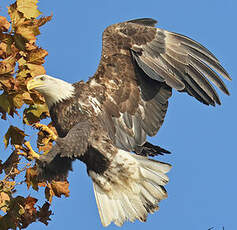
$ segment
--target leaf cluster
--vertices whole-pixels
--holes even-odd
[[[45,17],[41,15],[37,5],[38,0],[18,0],[8,7],[9,21],[6,17],[0,16],[0,117],[2,122],[9,122],[9,118],[20,117],[22,122],[17,126],[9,125],[5,133],[3,141],[5,148],[11,147],[12,151],[4,162],[0,161],[0,173],[3,179],[0,182],[0,210],[5,214],[0,217],[0,230],[13,229],[23,229],[33,222],[39,221],[47,225],[51,215],[50,206],[53,196],[62,197],[60,195],[69,196],[69,183],[66,181],[54,181],[50,183],[42,181],[39,182],[37,178],[37,171],[30,153],[34,151],[31,145],[31,135],[25,132],[21,127],[25,125],[30,127],[44,119],[50,116],[43,97],[38,92],[28,92],[26,86],[27,82],[33,77],[46,73],[43,65],[48,52],[37,45],[37,37],[40,33],[40,27],[52,19],[52,15]],[[36,149],[46,155],[52,146],[53,140],[47,130],[39,128]],[[36,205],[38,201],[36,198],[30,196],[24,197],[17,192],[17,186],[23,184],[28,189],[39,191],[39,187],[43,188],[46,201],[41,207]],[[53,125],[48,123],[47,128],[57,135]]]

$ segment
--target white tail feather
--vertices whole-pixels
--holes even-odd
[[[92,177],[95,196],[101,220],[103,226],[107,226],[112,222],[119,226],[120,226],[126,221],[133,221],[137,219],[141,221],[146,221],[147,214],[158,210],[158,205],[159,201],[167,197],[167,193],[163,186],[168,183],[168,178],[165,174],[170,170],[171,166],[168,164],[153,160],[126,152],[122,150],[119,150],[107,170],[102,174],[98,174],[93,171],[89,171],[89,175]]]

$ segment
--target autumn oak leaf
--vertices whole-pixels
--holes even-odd
[[[38,0],[17,0],[17,10],[24,14],[25,17],[30,19],[31,18],[37,18],[40,14],[41,16],[41,12],[37,9],[39,7],[37,6]]]
[[[48,106],[47,108],[46,104],[33,104],[35,105],[30,105],[29,108],[26,108],[23,113],[23,122],[28,125],[30,125],[39,121],[44,118],[48,117],[49,115]]]
[[[70,193],[69,189],[69,185],[68,181],[52,181],[52,182],[48,184],[45,190],[45,196],[47,200],[51,203],[52,201],[53,196],[61,197],[63,194],[65,197],[69,197],[69,193]]]
[[[0,108],[1,110],[1,107],[4,112],[9,114],[11,109],[11,105],[10,103],[7,95],[3,93],[4,94],[0,95]]]
[[[38,220],[46,225],[48,225],[48,221],[52,220],[48,217],[53,213],[51,212],[53,211],[49,210],[50,204],[47,202],[44,203],[44,204],[39,210],[37,214],[38,218]]]
[[[12,145],[16,144],[17,145],[22,145],[24,141],[25,136],[28,136],[24,133],[25,132],[21,130],[17,127],[11,125],[8,130],[4,137],[4,140],[5,148],[7,148],[9,144],[9,140]]]
[[[2,16],[0,16],[0,33],[2,31],[3,32],[7,32],[10,26],[10,24],[6,18]]]

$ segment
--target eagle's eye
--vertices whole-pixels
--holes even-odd
[[[46,79],[45,76],[41,76],[40,79],[42,81],[44,81]]]

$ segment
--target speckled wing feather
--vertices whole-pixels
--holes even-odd
[[[213,54],[197,42],[185,36],[159,29],[154,27],[156,21],[152,19],[139,19],[113,25],[108,27],[103,34],[103,49],[100,63],[96,73],[87,83],[93,93],[93,104],[96,114],[101,116],[116,146],[122,149],[135,152],[145,143],[147,135],[153,136],[157,133],[163,122],[165,117],[168,105],[168,100],[172,93],[172,88],[182,92],[186,92],[205,104],[210,105],[220,104],[219,98],[215,90],[208,79],[212,82],[225,93],[230,94],[217,72],[227,79],[230,79],[227,73]]]

